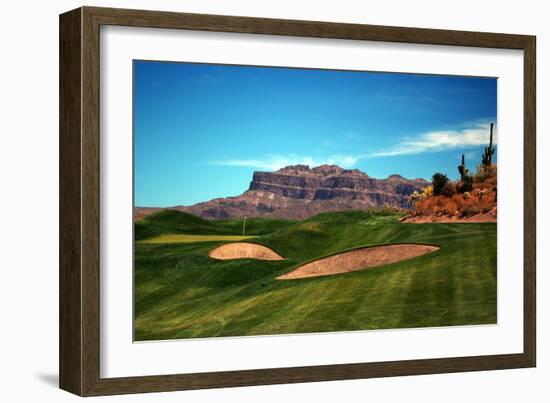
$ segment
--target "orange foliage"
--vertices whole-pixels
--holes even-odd
[[[445,215],[459,215],[465,217],[480,213],[486,213],[496,207],[497,184],[496,177],[489,177],[481,183],[475,183],[472,191],[467,194],[441,195],[435,195],[418,200],[415,204],[415,211],[417,215],[434,215],[438,216]]]
[[[457,205],[453,200],[452,198],[448,197],[446,198],[448,199],[446,202],[443,209],[444,212],[449,215],[454,215],[458,213],[458,209]]]
[[[497,185],[497,178],[498,177],[494,176],[486,179],[483,183],[495,186]]]
[[[479,199],[474,197],[470,197],[470,198],[464,200],[461,210],[462,215],[467,216],[469,216],[480,212],[481,210],[479,204]]]

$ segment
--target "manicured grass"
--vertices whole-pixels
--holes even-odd
[[[139,243],[162,244],[163,243],[185,243],[202,242],[223,241],[232,242],[246,240],[255,236],[222,235],[200,235],[178,234],[163,234],[144,239],[146,240],[136,241]]]
[[[145,217],[142,221],[135,223],[135,240],[144,240],[164,234],[221,235],[242,235],[243,227],[243,219],[234,219],[211,221],[183,212],[175,210],[163,210]],[[277,219],[253,218],[246,219],[245,235],[262,235],[275,232],[282,229],[290,227],[296,223],[296,221]]]
[[[296,222],[275,220],[272,233],[268,233],[269,220],[263,218],[257,229],[261,235],[246,241],[264,244],[288,259],[283,261],[263,261],[253,260],[217,261],[208,257],[208,251],[225,242],[221,241],[182,243],[135,243],[135,340],[152,340],[197,337],[230,336],[461,325],[486,324],[496,323],[496,223],[426,224],[405,224],[398,222],[399,214],[382,211],[325,213],[307,220]],[[374,269],[331,276],[282,281],[274,279],[304,262],[360,246],[407,242],[437,244],[441,249],[431,254]],[[211,230],[210,234],[190,233],[196,235],[230,235],[226,231],[234,226],[237,231],[239,220],[211,221],[191,221],[201,231]],[[168,233],[186,227],[185,216],[181,217],[177,229],[170,221],[168,229],[151,216],[143,228]]]

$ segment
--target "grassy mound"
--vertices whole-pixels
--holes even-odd
[[[191,214],[175,210],[163,210],[147,216],[141,221],[134,224],[135,232],[135,240],[140,241],[168,234],[205,235],[242,236],[243,226],[243,219],[234,219],[210,221]],[[288,220],[257,218],[246,219],[245,235],[247,236],[267,234],[291,226],[296,222]]]
[[[163,234],[151,237],[150,237],[141,241],[143,243],[163,244],[164,243],[186,243],[203,242],[222,241],[233,242],[245,240],[254,237],[252,236],[224,235],[199,235],[177,234]]]

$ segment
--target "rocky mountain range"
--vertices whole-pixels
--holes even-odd
[[[268,217],[292,219],[303,219],[322,212],[356,209],[363,210],[375,207],[388,207],[408,209],[412,206],[410,197],[414,190],[419,191],[430,183],[422,179],[407,179],[399,175],[392,175],[385,179],[376,179],[357,169],[347,170],[335,165],[324,165],[313,168],[305,165],[293,165],[271,172],[254,172],[249,188],[241,195],[233,197],[219,198],[189,206],[175,206],[170,208],[187,212],[208,219],[220,219],[244,217]],[[160,208],[135,208],[135,219],[138,220]]]

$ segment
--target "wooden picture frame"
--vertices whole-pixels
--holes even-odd
[[[60,388],[81,396],[101,395],[319,381],[533,367],[536,363],[535,257],[536,253],[536,149],[535,145],[536,83],[536,41],[534,36],[320,22],[130,10],[83,7],[60,15],[60,346]],[[524,54],[524,278],[524,301],[523,354],[512,354],[300,367],[116,378],[100,378],[100,371],[99,260],[100,230],[99,113],[100,25],[112,25],[326,38],[523,50]]]

